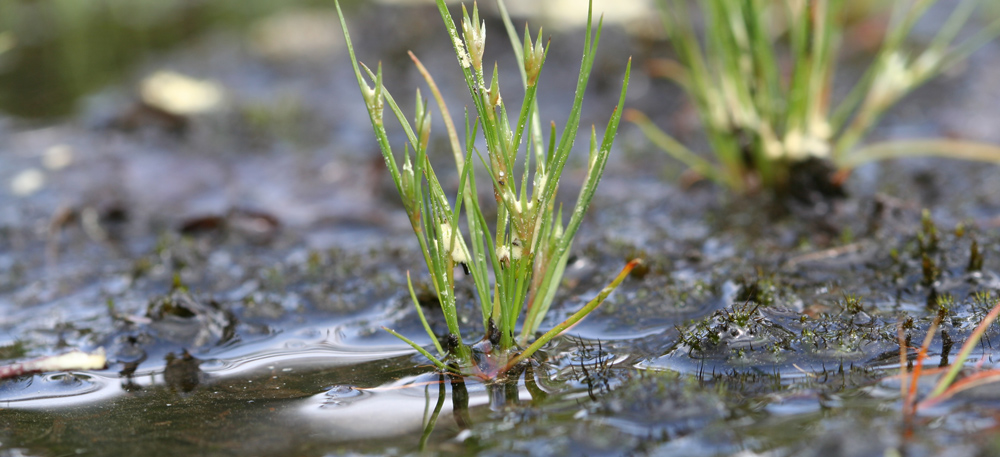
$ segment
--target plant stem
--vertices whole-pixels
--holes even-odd
[[[541,336],[527,348],[508,362],[501,372],[505,372],[538,351],[544,345],[564,331],[576,324],[599,306],[611,292],[613,292],[631,271],[642,262],[641,259],[632,259],[622,270],[611,283],[607,286],[594,298],[578,311],[561,323]]]

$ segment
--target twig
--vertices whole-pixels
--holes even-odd
[[[104,348],[100,348],[92,353],[87,353],[77,350],[57,356],[49,356],[23,362],[15,363],[10,365],[0,366],[0,379],[7,379],[31,374],[58,371],[103,369],[107,364]]]
[[[805,254],[794,257],[785,262],[784,267],[794,267],[801,263],[839,257],[843,255],[857,252],[862,249],[864,243],[856,242],[846,245]]]

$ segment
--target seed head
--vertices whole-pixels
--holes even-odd
[[[913,82],[914,77],[913,72],[907,65],[906,58],[901,55],[897,52],[890,55],[882,68],[876,75],[869,95],[871,103],[880,108],[887,106],[895,102],[899,96],[909,90]]]
[[[405,207],[412,221],[416,214],[413,210],[416,206],[418,202],[418,198],[416,197],[415,186],[416,179],[409,153],[408,145],[406,145],[406,151],[404,154],[404,159],[402,169],[400,176],[401,182],[401,196]]]
[[[458,55],[459,61],[463,68],[469,68],[471,64],[469,56],[461,39],[457,36],[453,36],[453,43],[455,48]]]
[[[427,100],[422,98],[419,88],[416,92],[415,122],[414,124],[417,137],[421,148],[426,149],[428,143],[431,124],[430,119],[430,113],[427,109]]]
[[[502,98],[500,94],[498,76],[497,64],[495,62],[494,70],[490,87],[488,90],[488,100],[489,106],[500,106],[502,102]]]
[[[473,15],[471,21],[463,4],[463,13],[464,17],[462,27],[466,46],[468,50],[472,66],[476,72],[482,73],[482,62],[485,46],[486,30],[485,21],[480,21],[477,4],[474,3]]]
[[[505,268],[509,267],[512,260],[516,261],[521,259],[523,252],[521,240],[515,237],[511,242],[510,247],[503,245],[496,246],[496,254],[502,267]]]
[[[382,78],[382,70],[380,61],[375,74],[364,64],[360,64],[375,82],[375,88],[373,89],[367,86],[367,84],[363,84],[361,88],[363,97],[374,122],[378,125],[382,125],[384,106]]]
[[[526,76],[526,82],[529,87],[535,85],[543,63],[545,54],[545,47],[541,44],[542,34],[542,28],[539,29],[538,37],[536,43],[532,43],[528,31],[527,24],[525,28],[524,46],[523,53],[524,65]]]
[[[794,160],[802,160],[810,156],[817,157],[825,157],[829,156],[830,147],[829,143],[826,139],[817,137],[813,134],[804,132],[797,128],[788,132],[785,137],[782,150],[785,157]]]
[[[454,240],[453,237],[453,230],[449,223],[444,222],[440,224],[440,234],[442,242],[448,247],[450,242],[450,249],[449,249],[452,260],[456,263],[469,263],[471,258],[467,249],[459,233],[454,233]]]
[[[938,70],[943,59],[941,52],[936,49],[932,48],[922,53],[913,63],[910,70],[913,80],[922,80]]]

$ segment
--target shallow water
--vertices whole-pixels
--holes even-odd
[[[863,167],[851,178],[851,198],[829,203],[828,216],[813,207],[778,216],[772,202],[735,199],[705,184],[683,189],[667,180],[679,169],[624,125],[601,190],[579,236],[564,282],[544,331],[583,305],[633,256],[645,257],[649,271],[631,276],[595,313],[545,349],[538,366],[512,386],[494,386],[442,377],[407,346],[380,329],[384,325],[429,345],[405,289],[406,271],[412,272],[419,295],[429,289],[419,253],[370,137],[341,44],[320,40],[261,45],[261,31],[334,27],[331,11],[293,3],[278,14],[263,6],[203,25],[184,38],[163,37],[162,48],[127,42],[122,59],[60,93],[53,107],[0,95],[0,135],[0,363],[103,346],[111,358],[107,370],[27,376],[0,382],[0,455],[403,455],[421,452],[448,455],[882,455],[891,448],[913,455],[988,455],[1000,445],[993,436],[1000,389],[984,385],[917,415],[911,435],[904,434],[899,390],[897,325],[910,317],[910,343],[917,346],[942,308],[947,339],[934,338],[927,366],[942,364],[954,354],[1000,293],[1000,195],[995,166],[926,159]],[[453,57],[441,51],[434,9],[366,4],[348,10],[362,60],[384,59],[392,89],[416,86],[417,77],[399,57],[412,48],[432,67],[451,68]],[[911,126],[969,136],[1000,117],[999,109],[968,94],[968,87],[987,87],[1000,47],[990,46],[964,72],[928,86],[894,112],[874,138],[891,137]],[[139,84],[160,69],[222,84],[227,94],[220,109],[175,120],[136,110]],[[587,122],[604,122],[614,102],[621,56],[640,50],[637,61],[658,53],[659,39],[610,25],[602,43],[601,80],[588,95]],[[571,95],[580,31],[571,27],[556,33],[542,113],[562,123],[560,108]],[[629,102],[663,122],[683,123],[674,89],[637,72]],[[940,235],[931,275],[924,269],[920,212],[929,207]],[[994,364],[995,325],[972,357]],[[458,279],[464,315],[477,316],[468,281]],[[986,259],[981,272],[968,269],[972,238]],[[439,309],[427,308],[431,326],[442,335],[446,329]],[[478,317],[462,323],[471,341],[483,334]],[[571,161],[568,181],[580,179],[580,161]],[[4,78],[21,78],[34,67],[18,67]],[[941,113],[920,108],[949,101]]]

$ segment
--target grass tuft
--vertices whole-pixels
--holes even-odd
[[[853,168],[872,161],[925,155],[1000,162],[1000,146],[940,139],[862,145],[863,140],[887,110],[912,91],[966,59],[974,51],[1000,34],[1000,18],[961,41],[958,35],[985,0],[961,0],[930,43],[920,51],[912,50],[905,42],[917,23],[938,0],[897,0],[885,38],[870,67],[844,98],[834,103],[832,97],[838,54],[851,11],[858,3],[844,0],[698,0],[705,33],[697,34],[687,0],[660,0],[663,22],[678,59],[655,62],[650,67],[653,74],[673,80],[687,92],[699,113],[715,160],[697,154],[654,125],[646,116],[634,111],[627,116],[655,144],[702,176],[741,193],[762,188],[782,191],[788,185],[794,164],[816,158],[830,162],[840,171],[830,179],[839,185]]]
[[[447,194],[429,160],[430,106],[418,93],[413,123],[405,116],[382,81],[381,64],[374,72],[357,60],[343,15],[337,6],[355,74],[370,117],[375,136],[418,241],[450,333],[449,337],[457,342],[443,361],[404,336],[386,329],[407,342],[443,370],[453,370],[445,361],[450,357],[464,374],[494,379],[537,351],[541,346],[597,307],[637,263],[632,261],[616,279],[580,311],[520,352],[518,342],[525,346],[536,333],[560,283],[572,242],[600,182],[621,118],[632,62],[627,63],[618,106],[613,112],[600,142],[592,126],[588,167],[584,183],[567,222],[555,202],[561,176],[578,134],[583,99],[601,34],[601,20],[594,27],[591,6],[574,100],[565,126],[558,136],[553,123],[547,140],[539,118],[536,96],[549,45],[542,42],[541,29],[533,42],[527,26],[520,41],[502,0],[498,4],[519,66],[524,94],[518,110],[508,113],[507,102],[502,95],[496,62],[488,79],[489,64],[483,61],[487,41],[486,26],[475,3],[470,14],[463,4],[461,28],[456,23],[443,0],[435,0],[472,101],[465,117],[465,133],[462,137],[434,79],[416,56],[409,54],[433,96],[445,126],[448,142],[460,179],[456,194]],[[477,351],[489,354],[489,367],[472,359],[471,347],[463,344],[456,303],[454,267],[461,266],[472,276],[487,336],[476,345]],[[401,154],[393,150],[383,121],[386,112],[393,114],[407,137]],[[477,183],[473,155],[479,158],[489,177],[488,183]],[[480,202],[477,189],[481,185],[492,186],[494,198]],[[496,221],[486,221],[484,207],[496,204]],[[431,340],[437,341],[415,300],[418,313]],[[515,335],[521,314],[526,316],[519,335]],[[485,153],[476,145],[479,139],[485,144]],[[434,344],[443,358],[445,350]]]

